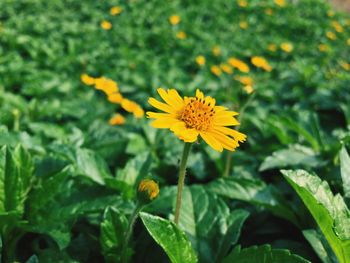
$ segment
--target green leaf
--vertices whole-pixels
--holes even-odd
[[[32,255],[25,263],[39,263],[39,259],[38,258],[36,255]]]
[[[316,253],[322,261],[324,263],[337,263],[338,261],[335,256],[321,232],[313,229],[309,229],[307,230],[303,230],[303,234],[306,239],[307,239],[309,243],[313,248]]]
[[[197,257],[191,246],[191,244],[187,237],[185,233],[181,230],[172,222],[168,220],[142,212],[141,211],[140,215],[143,222],[146,228],[155,241],[162,247],[169,257],[172,263],[193,263],[197,262]]]
[[[240,246],[236,246],[232,252],[221,263],[253,263],[251,262],[258,263],[277,263],[281,262],[286,263],[311,263],[310,261],[306,260],[301,257],[297,255],[291,254],[289,250],[281,249],[272,249],[270,245],[264,245],[260,246],[255,246],[243,249],[242,250]]]
[[[124,234],[126,230],[128,225],[128,221],[124,214],[117,210],[111,207],[107,207],[104,213],[103,220],[101,224],[100,243],[102,248],[102,252],[107,263],[108,262],[120,262],[121,249],[124,241]]]
[[[281,168],[298,165],[299,166],[312,167],[316,167],[323,163],[317,157],[315,151],[310,148],[299,145],[291,145],[288,149],[284,149],[273,152],[272,155],[267,157],[264,161],[259,168],[259,171],[264,171],[270,169],[277,168]]]
[[[0,213],[15,211],[21,215],[24,211],[24,203],[27,197],[28,192],[31,186],[30,182],[32,178],[33,170],[33,164],[30,156],[28,152],[24,150],[21,146],[17,146],[14,151],[11,151],[5,146],[0,149]]]
[[[222,196],[232,199],[235,199],[247,202],[256,205],[261,206],[271,211],[275,215],[286,219],[290,221],[295,224],[299,224],[296,216],[291,207],[284,198],[274,186],[270,185],[266,185],[266,183],[261,180],[257,179],[244,178],[233,177],[223,178],[215,180],[205,186],[207,190],[216,194]]]
[[[183,203],[187,205],[181,206],[179,227],[185,231],[198,255],[199,262],[220,262],[227,253],[231,245],[236,243],[240,235],[241,228],[249,213],[244,210],[235,210],[230,212],[229,208],[223,200],[215,194],[209,193],[201,186],[192,186],[190,187],[185,187],[183,193]]]
[[[343,199],[339,194],[333,195],[327,182],[321,180],[318,176],[309,174],[309,173],[303,170],[282,170],[282,173],[287,181],[289,182],[302,200],[314,218],[338,259],[340,263],[350,263],[350,212]]]
[[[347,152],[345,147],[342,147],[341,151],[340,152],[340,157],[341,173],[341,177],[342,177],[344,193],[345,197],[349,197],[350,199],[350,158]]]

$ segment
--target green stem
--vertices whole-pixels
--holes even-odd
[[[228,152],[226,156],[225,167],[223,175],[223,177],[228,177],[230,173],[232,166],[232,152]],[[249,106],[255,96],[256,92],[253,93],[253,94],[249,96],[248,100],[246,102],[243,106],[241,110],[240,114],[238,117],[238,122],[241,123],[241,119],[242,120],[247,107]],[[235,130],[239,131],[240,126],[236,126]]]
[[[122,252],[121,262],[123,263],[127,263],[128,261],[128,247],[130,239],[132,235],[135,222],[138,217],[139,213],[142,209],[145,206],[138,202],[137,201],[136,206],[132,214],[129,219],[128,226],[128,228],[125,234],[124,245],[123,243]]]
[[[182,200],[182,193],[184,185],[185,176],[186,172],[186,167],[187,161],[191,147],[192,144],[190,143],[185,143],[183,151],[182,158],[180,164],[179,174],[178,183],[177,197],[176,201],[175,220],[175,224],[178,224],[179,220],[181,206]]]

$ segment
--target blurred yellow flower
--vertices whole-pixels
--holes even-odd
[[[349,71],[350,71],[350,64],[344,61],[340,61],[339,63],[344,70]]]
[[[179,24],[181,20],[180,18],[181,17],[177,15],[173,15],[169,17],[169,21],[171,25],[175,25]]]
[[[187,36],[185,32],[183,31],[181,31],[177,33],[176,36],[177,38],[182,40],[186,38]]]
[[[250,94],[254,92],[254,88],[250,85],[246,85],[248,86],[244,86],[243,88],[246,93]]]
[[[159,188],[158,184],[154,181],[150,179],[143,179],[139,184],[138,188],[138,192],[141,193],[146,194],[146,198],[150,200],[153,200],[158,197],[160,191]]]
[[[134,117],[137,118],[142,118],[144,115],[144,111],[140,106],[136,108],[133,112]]]
[[[201,66],[205,65],[206,61],[205,57],[201,55],[199,56],[197,56],[196,59],[196,63],[200,66]]]
[[[101,27],[105,30],[110,30],[112,28],[112,24],[108,21],[107,20],[103,20],[101,23]]]
[[[128,112],[133,113],[136,118],[140,118],[144,116],[144,112],[142,108],[135,102],[124,98],[121,102],[121,106],[124,110]]]
[[[228,74],[232,74],[233,72],[233,70],[231,66],[225,63],[221,63],[223,64],[220,64],[220,67],[222,71]]]
[[[122,7],[118,6],[115,6],[110,9],[110,13],[112,16],[119,15],[121,13],[122,13],[123,10]]]
[[[122,102],[123,98],[124,97],[120,94],[122,93],[116,92],[118,93],[113,93],[109,95],[108,96],[108,101],[112,103],[120,104]]]
[[[266,15],[272,16],[271,15],[273,14],[273,10],[270,8],[266,8],[264,11]]]
[[[219,46],[215,45],[217,46],[215,46],[212,48],[212,52],[214,56],[219,56],[221,54],[221,50]]]
[[[269,44],[267,48],[268,48],[269,51],[274,52],[278,49],[277,48],[276,44],[272,43],[270,44]]]
[[[341,25],[338,21],[332,21],[331,23],[336,32],[341,33],[344,31],[343,27]]]
[[[274,3],[280,7],[285,7],[286,5],[286,4],[285,0],[274,0]]]
[[[329,17],[333,17],[335,14],[333,10],[329,10],[328,12],[327,10],[327,16]]]
[[[99,90],[101,90],[107,95],[111,95],[109,94],[115,93],[119,91],[117,83],[110,79],[104,77],[100,77],[100,78],[95,79],[95,88]]]
[[[328,46],[325,44],[319,44],[318,48],[320,52],[326,52],[328,50]]]
[[[346,26],[349,26],[350,24],[350,19],[346,19],[344,23],[345,23]]]
[[[294,50],[292,49],[294,48],[292,44],[290,43],[285,42],[281,44],[280,47],[284,52],[289,53]]]
[[[114,126],[115,125],[123,125],[125,123],[125,119],[122,115],[118,114],[116,114],[109,120],[109,124]]]
[[[331,40],[336,40],[337,37],[336,36],[334,32],[328,31],[326,34],[327,38],[329,38]]]
[[[164,113],[147,112],[148,118],[156,119],[151,124],[154,128],[170,129],[180,139],[186,142],[196,142],[199,136],[210,146],[217,151],[222,152],[224,148],[232,152],[239,146],[239,142],[244,142],[247,136],[233,129],[232,126],[240,125],[235,116],[239,114],[233,111],[229,111],[226,107],[216,106],[216,100],[209,96],[205,97],[201,91],[197,89],[195,97],[186,97],[182,98],[175,89],[166,90],[158,88],[158,92],[164,102],[159,101],[153,98],[148,99],[148,103],[154,107],[164,112]]]
[[[232,57],[228,59],[228,63],[233,67],[238,69],[240,71],[244,73],[248,73],[249,71],[250,70],[248,65],[242,61],[236,58]]]
[[[92,77],[84,73],[84,75],[83,73],[80,77],[82,82],[86,85],[91,85],[95,84],[95,79]]]
[[[248,23],[245,21],[240,21],[239,23],[239,27],[242,29],[247,29],[248,27]]]
[[[246,86],[252,86],[253,84],[253,79],[251,77],[245,76],[239,76],[234,78],[241,83]]]
[[[348,38],[347,41],[347,45],[349,45],[350,47],[350,38]]]
[[[214,75],[219,76],[222,74],[222,71],[219,66],[213,65],[213,67],[212,65],[210,69],[211,71]]]
[[[261,68],[267,71],[271,71],[272,69],[272,68],[269,64],[265,58],[259,56],[255,56],[251,58],[251,61],[253,65],[259,68]]]
[[[245,8],[243,7],[247,7],[248,4],[246,0],[239,0],[238,3],[239,6]]]

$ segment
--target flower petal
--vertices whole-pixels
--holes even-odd
[[[205,142],[215,150],[221,152],[223,151],[223,147],[221,143],[216,140],[209,132],[202,132],[204,131],[200,132],[200,136],[202,137]]]
[[[170,113],[175,113],[174,109],[168,105],[157,100],[153,98],[149,98],[148,103],[154,107],[165,112]]]
[[[159,118],[152,122],[151,121],[151,126],[155,128],[169,128],[174,125],[174,123],[178,122],[178,120],[174,118],[162,117],[164,118]]]

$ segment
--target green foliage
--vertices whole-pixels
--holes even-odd
[[[301,170],[291,171],[293,170],[281,171],[288,182],[289,182],[298,194],[314,218],[338,259],[342,263],[350,262],[350,212],[341,196],[339,194],[335,195],[332,193],[327,182],[323,181],[315,175],[312,175],[305,171]]]
[[[343,183],[344,196],[350,198],[350,158],[345,148],[346,147],[343,147],[340,152],[340,157],[341,171],[341,175]]]
[[[189,263],[198,262],[197,257],[192,248],[190,242],[183,231],[178,228],[175,224],[165,219],[142,212],[140,215],[143,222],[148,231],[153,238],[164,250],[170,258],[171,262],[176,263],[188,262]]]
[[[311,261],[306,260],[299,256],[291,254],[290,251],[281,249],[272,249],[270,245],[263,245],[261,246],[255,246],[243,249],[242,250],[240,246],[236,246],[229,256],[224,259],[222,263],[228,263],[232,262],[243,263],[253,262],[258,263],[275,263],[279,262],[298,263],[306,263]]]

